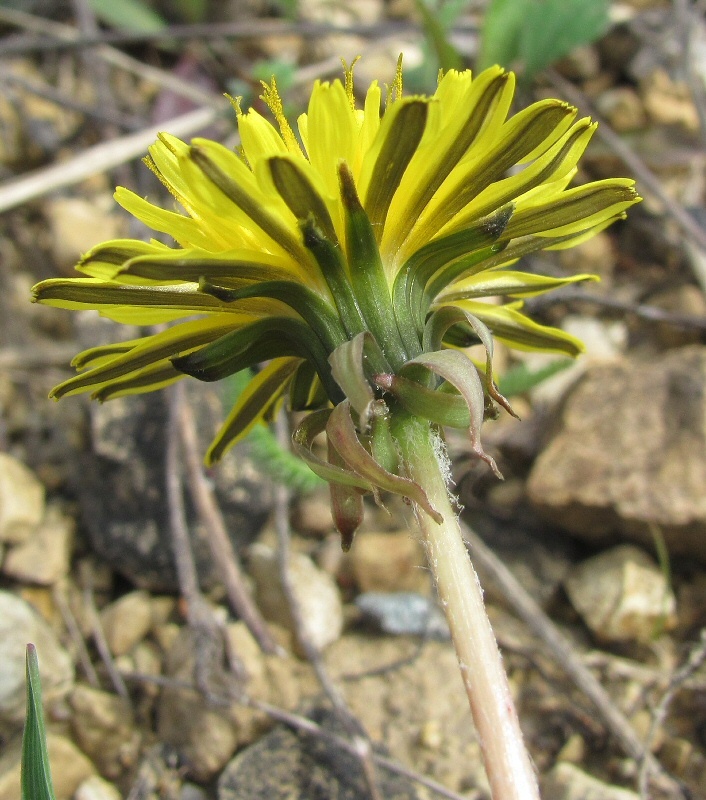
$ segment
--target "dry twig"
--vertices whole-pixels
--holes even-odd
[[[92,576],[87,568],[84,568],[82,576],[84,586],[83,591],[84,607],[88,616],[91,628],[91,634],[98,653],[105,666],[116,693],[124,699],[129,700],[129,695],[123,679],[112,657],[95,603]]]
[[[382,800],[375,776],[372,748],[367,736],[361,735],[362,726],[349,709],[341,692],[331,680],[319,651],[307,634],[306,627],[291,579],[289,568],[290,553],[289,490],[282,484],[275,487],[275,526],[277,531],[280,578],[290,611],[297,640],[311,665],[325,693],[342,723],[350,734],[354,753],[360,761],[363,770],[371,800]],[[276,421],[276,434],[279,445],[284,449],[290,448],[288,421],[284,413],[280,413]]]
[[[206,529],[214,565],[219,572],[232,608],[244,622],[264,652],[283,654],[268,629],[265,622],[247,590],[240,562],[228,536],[224,520],[215,497],[203,472],[196,433],[196,423],[192,409],[188,402],[182,402],[179,409],[178,430],[183,450],[187,484],[198,513]]]
[[[188,624],[193,631],[197,641],[195,652],[196,661],[195,672],[196,684],[208,691],[210,678],[219,668],[222,660],[225,639],[221,627],[215,619],[212,610],[201,593],[189,537],[184,505],[181,475],[180,440],[180,424],[181,410],[185,403],[183,384],[178,383],[167,391],[169,405],[167,435],[166,462],[166,484],[173,549],[180,590],[186,603]],[[234,664],[235,672],[244,677],[243,665]]]
[[[236,702],[262,712],[271,718],[303,734],[313,736],[330,742],[351,755],[359,755],[353,743],[305,717],[273,705],[249,697],[245,694],[239,693],[235,696],[209,694],[208,701],[211,705],[225,707]],[[372,758],[377,765],[393,773],[410,779],[429,789],[437,794],[450,800],[476,800],[476,793],[461,795],[447,788],[430,778],[393,760],[372,752]],[[125,680],[143,683],[150,683],[160,686],[172,688],[199,691],[198,687],[188,681],[132,671],[123,671],[122,675]]]
[[[692,649],[685,663],[673,675],[660,701],[654,710],[649,731],[645,743],[645,752],[649,752],[650,747],[659,728],[663,726],[670,706],[675,696],[688,680],[706,661],[706,628],[701,630],[700,639]],[[640,768],[638,782],[640,797],[644,800],[648,800],[650,774],[654,767],[647,758],[643,758],[640,763]]]

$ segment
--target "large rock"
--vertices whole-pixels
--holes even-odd
[[[75,481],[81,500],[86,527],[94,550],[107,562],[140,588],[160,592],[177,590],[178,584],[173,558],[165,484],[165,466],[167,399],[163,392],[114,399],[102,405],[90,404],[93,452],[84,457]],[[258,533],[271,508],[271,490],[268,478],[250,457],[245,443],[226,455],[213,473],[214,488],[233,544],[237,549],[249,544]],[[224,414],[219,397],[213,388],[190,380],[186,385],[188,399],[196,409],[200,446],[204,454]],[[212,586],[219,573],[213,566],[205,530],[195,511],[189,493],[185,492],[188,522],[198,572],[204,586]]]
[[[706,561],[706,409],[705,394],[706,372],[706,347],[692,346],[670,352],[646,362],[622,361],[592,366],[565,401],[554,436],[535,463],[528,485],[529,496],[540,511],[565,529],[597,544],[615,540],[615,533],[653,547],[653,526],[657,524],[672,554],[689,555]]]

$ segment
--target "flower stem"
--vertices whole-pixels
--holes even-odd
[[[422,486],[430,501],[444,518],[440,525],[415,504],[415,513],[424,538],[428,559],[447,618],[483,754],[485,766],[494,800],[540,800],[536,777],[523,741],[518,719],[496,641],[484,606],[481,588],[465,547],[448,491],[446,477],[439,458],[436,436],[428,423],[415,417],[396,415],[395,434],[410,477]]]

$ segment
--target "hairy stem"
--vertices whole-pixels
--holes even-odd
[[[430,501],[444,518],[440,525],[421,509],[415,506],[417,520],[423,534],[429,562],[447,618],[483,754],[493,800],[540,800],[535,774],[523,740],[497,643],[484,607],[482,591],[462,538],[456,514],[449,496],[444,470],[438,456],[434,433],[428,423],[411,417],[397,419],[395,434],[410,476],[424,488]]]

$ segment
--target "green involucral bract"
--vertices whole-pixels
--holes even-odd
[[[479,442],[481,423],[497,404],[511,410],[493,382],[493,339],[515,348],[576,356],[583,347],[572,335],[529,319],[522,310],[522,300],[593,276],[554,277],[523,272],[517,260],[538,250],[567,248],[605,229],[639,199],[629,179],[604,180],[571,187],[577,165],[596,127],[587,119],[576,119],[576,109],[559,100],[542,100],[509,117],[515,78],[494,66],[478,75],[452,70],[441,76],[434,95],[403,97],[400,67],[383,109],[381,87],[373,81],[359,105],[350,68],[343,81],[315,83],[306,112],[291,127],[273,80],[263,93],[275,125],[254,109],[236,114],[241,146],[236,152],[205,138],[186,143],[164,132],[150,149],[146,163],[170,192],[179,210],[165,210],[121,187],[116,201],[148,226],[172,238],[173,244],[117,239],[92,248],[76,267],[83,277],[46,280],[34,287],[35,301],[69,309],[93,309],[115,321],[140,326],[163,325],[161,330],[130,341],[88,349],[73,360],[78,374],[53,389],[54,397],[89,391],[100,400],[157,389],[189,376],[213,382],[264,363],[227,417],[205,457],[213,463],[286,400],[292,409],[309,411],[293,437],[295,451],[331,486],[334,517],[347,547],[362,516],[362,494],[391,491],[408,497],[435,519],[439,514],[410,476],[395,436],[405,415],[432,425],[468,428],[472,450],[498,472]],[[464,348],[478,343],[486,353],[478,367]],[[329,452],[319,454],[314,439],[326,431]]]

